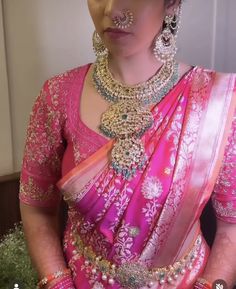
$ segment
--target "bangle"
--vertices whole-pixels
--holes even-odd
[[[212,289],[212,283],[211,283],[205,279],[203,278],[198,278],[195,284],[194,285],[194,289]]]
[[[46,276],[39,281],[37,285],[39,287],[37,288],[42,288],[46,285],[50,283],[50,282],[54,280],[71,274],[70,269],[66,268],[67,269],[57,271],[47,276]]]
[[[75,289],[74,284],[73,286],[73,281],[71,277],[72,276],[66,276],[62,278],[57,282],[57,283],[49,287],[48,289]]]

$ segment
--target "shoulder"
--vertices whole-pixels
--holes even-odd
[[[59,105],[63,105],[67,101],[69,97],[73,97],[74,93],[78,93],[78,87],[83,84],[84,79],[89,68],[91,64],[85,64],[87,65],[80,66],[66,71],[62,73],[56,75],[52,77],[45,81],[41,90],[39,97],[48,105],[56,109]]]
[[[206,68],[199,66],[195,66],[194,68],[195,72],[195,76],[198,77],[202,78],[207,77],[212,79],[216,78],[220,78],[225,79],[225,78],[236,79],[236,73],[227,73],[218,71],[211,69]]]
[[[48,89],[50,93],[59,92],[60,92],[60,89],[70,89],[74,84],[74,83],[79,81],[80,80],[84,81],[83,80],[90,66],[90,64],[88,64],[68,70],[64,72],[54,76],[50,78],[44,83],[44,87]]]
[[[213,88],[219,87],[224,88],[228,90],[230,88],[231,91],[236,90],[236,73],[226,73],[198,66],[193,67],[192,79],[191,77],[192,85],[192,90],[196,90],[209,87],[209,86]]]

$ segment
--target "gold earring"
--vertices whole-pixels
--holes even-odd
[[[180,23],[181,11],[181,6],[179,6],[178,11],[173,14],[175,15],[167,15],[164,20],[163,29],[161,34],[156,38],[154,47],[153,52],[156,58],[160,61],[164,63],[168,62],[173,61],[177,52],[177,46],[176,41]]]
[[[97,57],[106,55],[108,53],[108,49],[107,49],[102,41],[101,37],[99,35],[96,31],[94,31],[93,36],[93,48],[94,52]]]

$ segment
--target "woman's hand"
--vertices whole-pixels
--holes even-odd
[[[224,280],[228,285],[229,289],[233,287],[236,282],[236,224],[232,224],[223,222],[217,219],[217,231],[215,239],[208,261],[207,265],[202,277],[209,281],[213,283],[215,280],[220,279]]]

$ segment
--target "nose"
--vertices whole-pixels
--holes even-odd
[[[120,5],[122,1],[120,0],[107,0],[106,3],[104,13],[104,15],[112,19],[113,19],[113,18],[118,16],[118,17],[122,16],[122,7],[119,7],[122,5]]]

